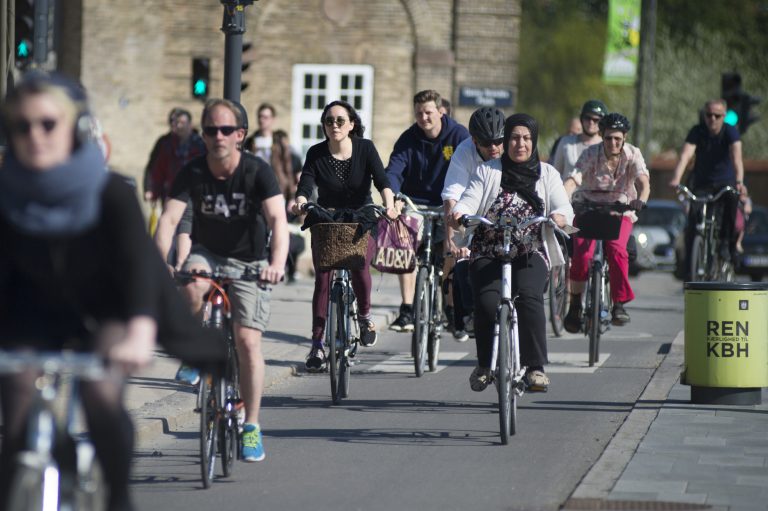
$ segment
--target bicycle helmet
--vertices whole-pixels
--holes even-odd
[[[469,123],[469,132],[476,140],[486,141],[497,140],[503,138],[504,134],[505,115],[501,110],[491,107],[481,107],[474,112],[471,117]]]
[[[589,100],[584,103],[581,112],[581,116],[592,114],[603,118],[608,112],[606,105],[602,101],[596,100]]]
[[[599,126],[600,132],[603,133],[607,130],[619,130],[626,134],[631,128],[629,120],[623,115],[619,113],[609,113],[599,121]]]

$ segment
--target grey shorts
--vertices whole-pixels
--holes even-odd
[[[271,294],[269,290],[260,288],[255,282],[246,282],[236,281],[229,285],[229,295],[232,307],[232,317],[235,322],[243,326],[261,331],[266,331],[270,315],[270,298]],[[234,276],[240,276],[246,268],[259,269],[268,266],[267,260],[247,262],[232,258],[223,257],[212,253],[200,245],[195,245],[183,266],[183,271],[188,271],[191,266],[205,266],[209,272],[215,269]]]

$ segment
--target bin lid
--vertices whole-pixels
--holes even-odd
[[[768,282],[689,282],[685,282],[684,289],[699,290],[724,291],[763,291],[768,290]]]

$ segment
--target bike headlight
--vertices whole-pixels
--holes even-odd
[[[646,233],[639,233],[637,237],[637,242],[643,246],[646,246],[648,243],[648,237]]]

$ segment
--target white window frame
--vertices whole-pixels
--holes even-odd
[[[292,143],[301,153],[303,158],[311,146],[325,139],[320,122],[320,118],[324,106],[332,101],[343,99],[342,95],[347,95],[347,101],[354,106],[365,127],[364,138],[372,138],[373,83],[374,73],[373,65],[295,64],[293,69],[291,128]],[[355,77],[363,83],[356,83],[354,78],[346,89],[342,89],[342,76]],[[358,105],[349,95],[358,92]],[[311,84],[305,84],[306,75],[312,75]],[[321,76],[325,77],[325,87],[321,88]],[[305,127],[309,127],[309,136],[305,136]],[[309,108],[305,104],[305,99],[309,99]]]

